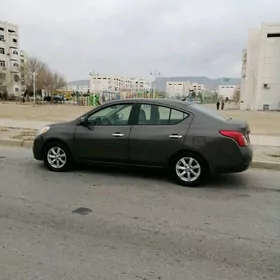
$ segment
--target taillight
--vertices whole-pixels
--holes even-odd
[[[233,138],[231,139],[235,140],[240,147],[243,147],[248,145],[248,142],[246,138],[242,133],[238,131],[226,130],[220,130],[219,133],[226,137]]]

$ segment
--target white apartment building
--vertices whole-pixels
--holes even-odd
[[[90,92],[96,92],[100,93],[102,92],[119,93],[123,92],[134,93],[143,93],[151,90],[151,82],[140,78],[123,77],[117,76],[105,75],[93,74],[95,75],[91,75],[90,84]]]
[[[247,48],[243,52],[241,88],[240,97],[240,109],[247,110],[280,110],[280,23],[262,23],[261,28],[249,30]]]
[[[19,39],[18,26],[5,22],[0,22],[0,86],[2,91],[6,90],[9,94],[13,94],[19,96],[22,94],[22,90],[21,67],[21,60],[19,48]]]
[[[67,91],[71,91],[78,92],[83,94],[87,94],[90,90],[90,80],[77,80],[79,81],[74,81],[68,82],[66,86],[63,89]]]
[[[229,100],[233,100],[235,92],[240,89],[238,85],[219,85],[218,88],[218,97],[221,101],[223,99],[224,101],[227,97]]]
[[[205,90],[205,86],[197,83],[193,83],[188,81],[182,81],[180,82],[167,82],[166,85],[167,96],[170,98],[174,98],[177,97],[182,98],[189,95],[189,94],[193,92],[197,94],[199,93],[203,93]]]

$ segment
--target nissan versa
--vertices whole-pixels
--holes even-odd
[[[156,168],[166,168],[178,183],[185,186],[197,186],[210,173],[223,173],[242,172],[250,166],[253,154],[249,138],[249,128],[247,123],[223,117],[201,105],[172,99],[125,99],[111,102],[100,106],[74,120],[62,123],[52,124],[39,130],[33,145],[34,158],[44,162],[47,168],[52,171],[67,171],[76,163],[113,164],[117,165]]]

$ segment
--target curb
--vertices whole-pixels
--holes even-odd
[[[251,165],[251,168],[265,169],[274,170],[280,170],[280,163],[273,162],[259,161],[253,161]]]
[[[28,141],[13,139],[0,139],[0,146],[5,146],[16,147],[20,147],[31,148],[33,145],[33,141]]]

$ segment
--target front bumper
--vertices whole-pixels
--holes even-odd
[[[43,159],[43,151],[44,143],[44,139],[42,135],[38,135],[40,136],[36,137],[33,143],[33,149],[32,147],[33,153],[33,155],[36,160],[38,160],[42,161]]]

